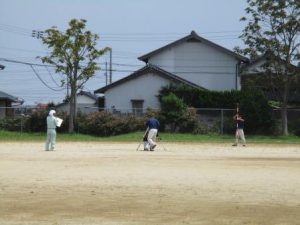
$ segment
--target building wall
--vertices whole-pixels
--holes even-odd
[[[215,48],[199,42],[185,42],[161,53],[155,55],[149,59],[149,63],[153,64],[163,69],[210,90],[215,90],[219,91],[236,89],[236,65],[238,62],[235,58]],[[240,90],[240,81],[238,76],[237,86]]]
[[[242,74],[248,74],[246,75],[253,74],[263,73],[267,70],[264,67],[265,63],[266,65],[266,60],[260,60],[255,63],[251,65],[249,65],[245,68],[243,69]]]
[[[149,107],[155,109],[160,108],[159,102],[157,96],[161,87],[166,85],[170,83],[170,81],[159,76],[151,73],[140,76],[141,77],[128,81],[125,83],[112,88],[105,92],[105,109],[111,109],[114,107],[117,111],[124,112],[132,112],[132,105],[131,100],[144,100],[143,108]]]
[[[77,98],[77,103],[80,104],[95,104],[96,100],[92,99],[93,98],[88,97],[85,95],[78,95]]]
[[[98,111],[97,105],[96,104],[96,100],[93,99],[84,95],[78,95],[77,98],[77,110],[78,112],[89,113]],[[61,105],[55,109],[57,109],[57,111],[65,112],[69,113],[69,107],[70,107],[68,103],[66,104]]]

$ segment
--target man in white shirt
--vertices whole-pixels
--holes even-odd
[[[54,110],[50,110],[49,115],[47,117],[47,137],[45,149],[47,151],[53,151],[55,147],[56,139],[56,128],[58,125],[58,121],[56,117],[53,115],[57,112]]]

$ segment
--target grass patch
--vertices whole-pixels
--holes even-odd
[[[57,141],[92,142],[137,142],[141,141],[144,132],[134,132],[131,133],[113,136],[107,137],[97,137],[89,135],[72,133],[74,134],[62,133],[57,133]],[[191,134],[169,133],[164,133],[160,132],[159,135],[162,141],[169,142],[185,142],[189,143],[193,142],[214,143],[232,143],[234,140],[234,135],[205,134]],[[246,136],[247,143],[281,144],[300,144],[300,137],[291,135],[289,136],[273,136],[251,135]],[[0,141],[45,141],[46,137],[46,133],[28,133],[12,132],[0,130]]]

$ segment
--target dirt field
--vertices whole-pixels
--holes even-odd
[[[184,144],[164,143],[165,152],[161,145],[153,152],[136,151],[137,143],[58,143],[55,152],[43,152],[43,143],[14,143],[0,142],[0,225],[93,225],[97,224],[110,225],[160,225],[194,224],[225,225],[293,225],[300,224],[300,145],[255,145],[235,148],[227,144]]]

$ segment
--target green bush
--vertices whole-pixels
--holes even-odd
[[[181,123],[180,123],[178,131],[180,132],[187,133],[202,133],[204,129],[203,128],[200,123],[199,120],[196,109],[194,108],[187,108],[180,119]]]
[[[7,117],[9,118],[4,118],[0,120],[0,129],[1,129],[9,131],[19,131],[23,130],[25,131],[26,129],[24,125],[25,122],[26,124],[26,118],[22,117],[24,118],[19,117],[17,118],[11,118]]]
[[[291,133],[296,134],[294,135],[300,136],[300,119],[296,119],[298,120],[295,120],[288,125]]]
[[[210,91],[198,88],[193,88],[189,86],[180,84],[178,85],[171,84],[162,88],[160,91],[159,98],[162,110],[166,112],[164,115],[167,119],[167,123],[177,122],[177,124],[183,122],[178,119],[182,117],[182,109],[175,104],[179,104],[178,98],[181,100],[180,104],[196,108],[216,108],[235,109],[238,102],[239,104],[239,109],[245,120],[245,131],[248,133],[255,133],[260,134],[273,132],[275,124],[274,120],[272,118],[272,110],[268,103],[267,99],[262,92],[255,90],[250,90],[236,91],[238,90],[216,92],[218,91]],[[225,131],[235,129],[233,128],[226,128]],[[164,110],[166,102],[168,107]],[[171,100],[173,100],[173,104],[170,104]],[[226,121],[229,126],[230,121]],[[169,101],[164,101],[165,98]]]
[[[187,107],[183,100],[175,95],[174,93],[169,93],[168,95],[164,96],[162,96],[160,100],[161,106],[161,118],[164,124],[167,124],[171,126],[171,130],[174,131],[178,130],[178,127],[182,122],[183,117]]]
[[[114,115],[111,113],[104,111],[92,113],[79,117],[78,119],[78,124],[80,133],[91,134],[97,136],[108,136],[122,134],[144,129],[144,118],[135,117],[131,115],[122,116]]]
[[[29,115],[25,124],[26,130],[32,132],[45,132],[47,128],[46,120],[48,113],[48,111],[44,109],[40,109],[33,111],[30,116]]]

